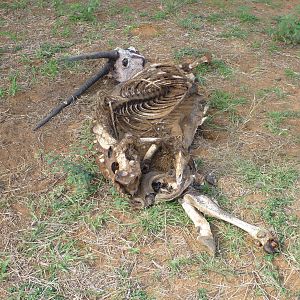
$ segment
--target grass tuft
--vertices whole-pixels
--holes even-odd
[[[295,80],[299,80],[300,78],[300,74],[299,72],[295,72],[295,71],[289,68],[285,69],[285,76],[291,79]]]
[[[186,18],[179,20],[178,25],[185,29],[192,30],[200,30],[203,26],[202,22],[202,18],[203,17],[192,14],[189,14]]]
[[[76,22],[91,22],[96,21],[96,17],[95,14],[97,11],[100,4],[100,0],[89,0],[88,3],[74,2],[76,3],[64,3],[66,2],[59,0],[54,1],[54,6],[59,17],[60,16],[67,16],[71,21]]]
[[[258,17],[252,14],[250,8],[246,6],[242,6],[238,8],[235,14],[235,15],[241,22],[246,23],[255,23],[259,20]]]
[[[220,37],[227,38],[236,38],[244,40],[248,37],[248,32],[243,29],[239,26],[230,26],[228,30],[220,34]]]
[[[232,68],[225,63],[224,61],[220,60],[211,60],[213,61],[209,64],[201,64],[196,67],[196,75],[200,83],[204,81],[204,76],[208,74],[214,74],[222,76],[224,78],[230,78],[230,76],[232,76],[234,72]]]
[[[217,90],[211,95],[210,100],[210,104],[212,108],[225,112],[225,111],[232,112],[233,112],[238,105],[241,105],[246,103],[246,99],[241,97],[237,98],[234,97],[230,94],[224,91],[218,90]]]
[[[190,223],[190,220],[181,207],[180,204],[172,202],[168,202],[155,206],[151,207],[142,212],[138,218],[139,220],[139,225],[146,233],[157,234],[161,232],[165,227],[166,225],[181,226],[185,226]]]
[[[207,50],[203,49],[199,49],[187,47],[185,47],[175,51],[174,54],[174,58],[177,60],[179,60],[183,58],[184,57],[189,57],[198,58],[202,57],[206,52],[207,54]]]
[[[284,120],[291,118],[300,118],[300,111],[274,111],[272,112],[268,112],[268,114],[267,114],[269,119],[267,123],[265,124],[266,128],[274,134],[281,135],[286,135],[287,133],[288,128],[281,128],[280,126]]]
[[[207,295],[207,290],[204,288],[199,288],[197,291],[197,299],[200,300],[207,300],[209,299]]]
[[[284,16],[279,18],[279,20],[273,34],[276,40],[281,41],[287,44],[300,44],[300,14],[298,15],[289,14],[289,15]]]
[[[244,178],[245,182],[265,192],[271,193],[282,192],[293,186],[299,177],[299,172],[295,169],[289,166],[279,166],[281,165],[269,166],[265,165],[259,166],[250,161],[244,160],[239,161],[237,166],[239,171]]]

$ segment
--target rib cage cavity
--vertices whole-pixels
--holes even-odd
[[[116,94],[106,99],[112,103],[113,116],[115,125],[118,132],[130,132],[136,135],[140,135],[146,132],[155,131],[158,124],[168,124],[173,122],[169,120],[171,113],[176,109],[180,110],[180,105],[185,98],[190,94],[193,84],[180,69],[173,65],[161,64],[150,65],[150,66],[122,85]]]

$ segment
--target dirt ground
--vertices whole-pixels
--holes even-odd
[[[300,12],[298,1],[259,0],[247,1],[230,0],[188,1],[84,1],[84,5],[74,1],[13,0],[0,2],[0,290],[0,299],[300,299],[300,221],[299,175],[300,169],[300,47],[275,38],[274,30],[280,16]],[[197,59],[199,53],[205,51],[213,55],[212,67],[198,69],[199,87],[211,103],[210,118],[199,132],[193,148],[193,154],[203,174],[214,173],[218,179],[218,188],[204,186],[203,192],[215,197],[227,210],[249,222],[274,229],[280,238],[280,254],[268,255],[240,230],[209,217],[219,250],[215,259],[202,252],[193,227],[177,203],[168,203],[142,211],[133,210],[122,195],[118,195],[97,171],[94,160],[97,154],[92,146],[93,140],[89,130],[98,98],[110,91],[114,84],[109,77],[98,83],[76,102],[38,131],[31,131],[35,124],[58,103],[69,95],[103,65],[102,61],[89,61],[69,65],[57,63],[57,59],[63,56],[130,46],[134,46],[152,62],[171,62],[176,64]]]

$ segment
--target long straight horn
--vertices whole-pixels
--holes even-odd
[[[101,78],[108,74],[113,66],[115,61],[113,60],[109,60],[99,72],[84,83],[77,91],[66,100],[62,102],[56,107],[47,115],[34,127],[34,131],[38,129],[44,125],[51,119],[59,113],[66,107],[68,106],[78,98],[85,91]]]
[[[119,54],[118,51],[114,50],[113,51],[109,51],[95,52],[83,54],[76,56],[72,56],[64,58],[61,60],[70,61],[75,61],[87,59],[97,59],[102,58],[113,59],[115,60],[119,58]]]

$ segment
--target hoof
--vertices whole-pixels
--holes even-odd
[[[216,253],[216,245],[213,237],[211,236],[198,236],[197,239],[201,244],[202,245],[204,250],[209,253],[212,257],[214,257]]]
[[[277,252],[278,252],[279,243],[278,242],[276,239],[269,239],[263,246],[264,251],[269,254],[273,254]]]

